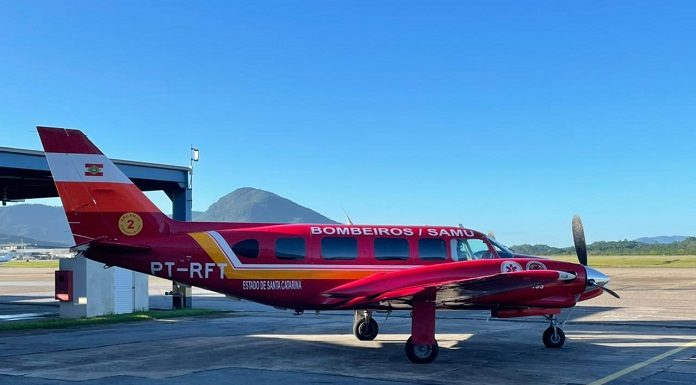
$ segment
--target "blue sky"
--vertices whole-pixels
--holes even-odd
[[[41,2],[3,1],[0,13],[0,146],[40,149],[35,125],[81,128],[109,157],[187,165],[190,143],[201,148],[201,161],[196,165],[194,209],[203,210],[225,194],[244,185],[266,189],[342,221],[344,206],[356,223],[463,225],[484,231],[494,230],[499,240],[509,244],[542,243],[563,246],[571,244],[570,219],[576,212],[583,216],[589,242],[668,234],[696,235],[696,7],[693,2],[588,1],[582,2],[455,1],[179,2]],[[161,193],[152,199],[166,210],[169,203]]]

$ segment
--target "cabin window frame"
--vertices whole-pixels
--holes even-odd
[[[446,261],[448,257],[448,249],[446,240],[443,238],[422,238],[418,240],[417,249],[418,259],[425,261]],[[421,243],[426,242],[431,242],[434,241],[441,241],[442,247],[442,256],[432,257],[433,256],[424,257],[421,251],[422,249]]]
[[[307,257],[307,242],[305,238],[298,236],[289,236],[285,237],[280,237],[275,240],[274,245],[274,254],[277,259],[282,260],[287,260],[291,261],[303,260]],[[302,242],[302,255],[292,255],[288,254],[283,256],[279,255],[279,250],[278,243],[285,241],[291,241],[295,241],[299,241],[298,240]]]
[[[322,237],[320,243],[320,255],[322,259],[326,260],[349,261],[358,259],[360,252],[359,246],[358,239],[354,237],[329,237]],[[354,249],[354,255],[333,255],[329,256],[325,255],[325,251],[327,251],[327,247],[325,246],[325,242],[329,243],[332,242],[338,242],[351,243],[354,245],[349,245],[350,249]],[[346,245],[341,246],[345,247]]]
[[[236,256],[248,259],[257,259],[261,253],[261,249],[259,240],[255,238],[244,239],[236,242],[232,245],[230,247]],[[240,244],[246,243],[248,242],[255,242],[256,246],[254,255],[248,254],[246,252],[247,248],[240,248]]]
[[[375,237],[372,242],[373,248],[373,254],[375,259],[383,261],[404,261],[410,259],[411,247],[410,243],[407,238],[397,237]],[[405,246],[405,254],[401,255],[391,255],[387,254],[379,255],[378,250],[378,242],[382,242],[385,241],[398,241],[403,244],[398,247]],[[392,251],[390,250],[385,250],[380,252],[383,253],[386,251]]]

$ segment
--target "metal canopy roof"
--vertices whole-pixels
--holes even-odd
[[[40,151],[12,148],[0,147],[0,200],[4,202],[15,200],[56,197],[58,196],[48,165],[44,152]],[[152,191],[161,190],[171,197],[187,190],[189,167],[111,159],[142,191]]]

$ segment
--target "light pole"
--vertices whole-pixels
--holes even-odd
[[[190,161],[189,176],[189,184],[188,188],[192,190],[193,172],[193,166],[194,162],[198,162],[199,158],[199,149],[194,147],[191,145],[190,149],[191,151]]]

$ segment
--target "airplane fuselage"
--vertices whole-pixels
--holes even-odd
[[[439,302],[438,307],[446,308],[526,306],[572,307],[585,288],[583,267],[577,264],[511,254],[498,248],[482,233],[460,227],[277,224],[242,227],[170,234],[143,241],[151,248],[140,253],[106,253],[94,250],[85,256],[109,265],[117,265],[148,274],[273,306],[301,310],[316,310],[352,307],[322,294],[335,287],[376,274],[403,271],[404,279],[409,279],[407,270],[416,267],[432,266],[429,280],[450,276],[452,280],[486,276],[515,271],[548,269],[572,272],[579,277],[571,283],[559,282],[519,291],[513,296],[491,295],[468,302],[447,303]],[[406,303],[376,300],[368,307],[384,309],[409,307]]]

